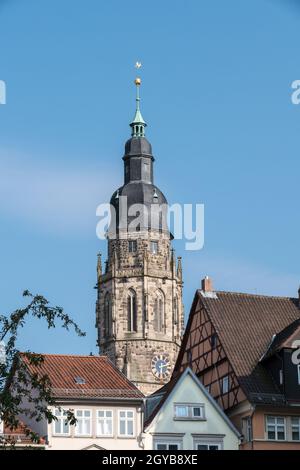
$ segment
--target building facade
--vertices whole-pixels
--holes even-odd
[[[213,290],[211,279],[205,278],[202,282],[202,288],[196,292],[175,370],[174,376],[189,365],[244,437],[240,449],[279,450],[300,449],[300,352],[296,350],[300,343],[300,298],[275,297],[229,292],[222,292]]]
[[[162,388],[146,399],[144,434],[145,449],[151,449],[159,451],[168,450],[239,450],[240,434],[216,402],[210,395],[200,381],[190,369],[186,368],[183,372]]]
[[[28,374],[47,375],[51,382],[52,394],[55,398],[55,406],[48,407],[56,418],[51,424],[44,418],[38,421],[29,415],[20,417],[24,423],[40,436],[46,450],[138,450],[143,448],[142,436],[143,424],[144,396],[109,360],[106,356],[86,356],[45,354],[43,363],[37,367],[29,363],[24,356],[24,361],[28,364]],[[76,419],[76,424],[69,424],[66,418],[69,409],[73,412]],[[35,406],[27,402],[26,407]],[[30,440],[26,445],[31,445]]]
[[[96,327],[98,331],[98,344],[101,354],[106,354],[118,368],[146,394],[152,393],[170,379],[180,347],[184,321],[184,314],[182,300],[182,273],[181,258],[176,259],[171,243],[172,237],[169,231],[167,221],[167,199],[154,183],[153,173],[154,159],[151,145],[145,137],[146,124],[140,112],[139,86],[141,82],[138,77],[135,81],[137,94],[136,99],[136,111],[134,119],[130,125],[132,130],[131,137],[125,144],[124,165],[124,184],[114,192],[111,201],[111,222],[108,232],[108,253],[104,270],[100,254],[98,258],[97,280]]]

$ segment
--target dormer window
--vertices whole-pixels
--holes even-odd
[[[80,384],[82,385],[86,383],[85,379],[81,377],[75,377],[75,382],[76,384]]]

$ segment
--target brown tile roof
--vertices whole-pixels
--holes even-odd
[[[125,377],[112,363],[106,356],[85,356],[73,355],[43,354],[44,361],[41,365],[37,366],[30,365],[26,356],[22,355],[23,359],[32,373],[37,373],[48,376],[52,385],[52,392],[54,396],[62,398],[143,398],[143,394],[138,390],[136,386]],[[84,379],[84,383],[80,384],[76,382],[75,378],[80,378]]]
[[[298,299],[227,292],[216,292],[217,299],[202,296],[200,290],[201,299],[207,311],[222,342],[224,348],[234,366],[235,372],[241,376],[247,375],[252,372],[259,360],[267,349],[272,339],[273,335],[279,333],[290,324],[300,318],[300,310],[298,306]]]
[[[272,379],[270,375],[259,361],[268,349],[274,335],[279,333],[289,325],[300,319],[300,311],[297,298],[276,297],[229,292],[216,291],[216,296],[206,296],[199,290],[196,294],[191,313],[192,313],[196,305],[195,300],[199,299],[205,308],[213,324],[228,358],[245,393],[254,401],[263,399],[266,403],[269,399],[274,403],[274,398],[268,395],[277,395],[278,401],[282,401],[284,398]]]

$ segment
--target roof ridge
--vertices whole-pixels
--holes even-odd
[[[244,292],[227,291],[219,290],[217,291],[213,291],[217,294],[233,295],[242,296],[255,297],[273,299],[279,299],[296,301],[299,299],[297,297],[283,296],[279,296],[263,294],[256,294]],[[200,294],[201,293],[201,289],[199,289]]]
[[[57,357],[72,357],[81,358],[79,357],[86,358],[98,358],[96,359],[102,358],[107,359],[109,358],[105,355],[89,355],[71,354],[65,353],[67,354],[55,353],[41,353],[34,351],[35,352],[27,351],[20,351],[20,354],[26,354],[28,353],[33,354],[50,357],[50,356]]]

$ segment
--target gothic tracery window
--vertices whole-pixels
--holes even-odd
[[[131,288],[128,295],[127,304],[128,325],[128,331],[136,332],[137,330],[137,312],[136,295],[135,291]]]
[[[159,332],[163,332],[164,326],[165,305],[164,300],[164,294],[160,291],[158,291],[156,296],[154,308],[154,327],[155,331]]]

